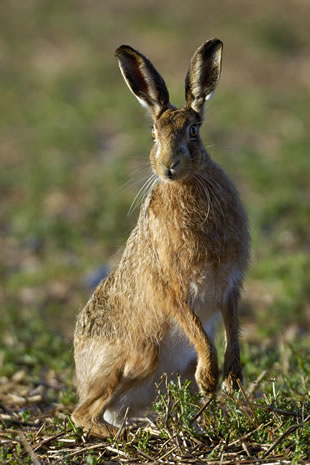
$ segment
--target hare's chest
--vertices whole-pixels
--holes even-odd
[[[213,314],[213,313],[219,310],[226,301],[233,288],[239,287],[242,279],[242,274],[240,270],[232,265],[223,264],[214,268],[210,266],[201,274],[197,276],[193,276],[189,286],[189,292],[192,308],[199,317],[204,326]]]

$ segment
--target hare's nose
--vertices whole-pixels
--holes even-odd
[[[179,159],[168,168],[165,168],[165,176],[172,180],[173,179],[175,178],[176,172],[176,168],[179,163]]]

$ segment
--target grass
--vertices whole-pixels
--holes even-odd
[[[197,394],[191,394],[190,383],[169,382],[163,377],[162,386],[158,386],[158,395],[153,407],[154,411],[149,420],[138,420],[115,437],[104,441],[91,439],[75,428],[70,419],[70,412],[75,399],[70,380],[72,374],[63,367],[55,366],[54,357],[44,361],[26,349],[19,356],[38,367],[48,369],[44,377],[30,376],[24,372],[16,372],[11,382],[10,392],[15,382],[14,405],[28,398],[28,406],[0,415],[5,428],[0,433],[2,444],[0,459],[3,464],[37,463],[34,458],[42,463],[94,464],[110,462],[117,463],[238,463],[242,464],[257,463],[308,463],[309,455],[310,411],[309,390],[310,362],[305,356],[305,348],[290,345],[277,351],[270,347],[263,350],[249,345],[243,348],[243,357],[253,382],[247,384],[246,388],[232,395],[223,393],[206,402]],[[48,409],[42,409],[42,403],[50,405]],[[262,373],[261,366],[265,367]]]
[[[0,16],[0,159],[0,464],[116,463],[238,463],[309,463],[309,428],[310,292],[309,239],[310,211],[309,104],[308,53],[310,42],[308,31],[309,6],[306,2],[289,0],[285,9],[280,1],[264,2],[258,6],[238,0],[231,2],[178,1],[134,2],[79,0],[45,2],[39,0],[19,1],[3,0]],[[126,437],[104,442],[93,440],[75,430],[69,419],[75,400],[72,336],[76,314],[90,295],[92,283],[103,266],[114,267],[139,212],[127,213],[145,174],[151,141],[149,125],[137,103],[124,84],[112,54],[121,43],[129,43],[149,56],[166,78],[173,102],[180,105],[183,100],[183,80],[191,54],[201,42],[216,35],[224,41],[224,65],[220,86],[209,107],[202,136],[213,158],[220,163],[236,182],[249,214],[253,242],[252,263],[246,281],[240,312],[242,327],[242,358],[246,379],[243,392],[229,398],[220,393],[193,422],[203,400],[190,396],[187,386],[168,386],[168,393],[159,397],[155,405],[156,415],[149,423],[130,426]],[[223,337],[220,332],[217,342],[221,361],[223,357]]]

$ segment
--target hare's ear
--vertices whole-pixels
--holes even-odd
[[[215,90],[220,77],[223,45],[219,39],[212,39],[205,42],[197,49],[192,58],[185,82],[185,93],[187,104],[194,110],[203,116],[203,110],[205,101],[211,97]]]
[[[141,104],[147,107],[151,111],[153,118],[158,117],[160,113],[166,109],[169,105],[169,94],[165,82],[149,60],[143,55],[131,47],[126,45],[122,45],[116,50],[115,54],[122,74],[128,87],[137,98]]]

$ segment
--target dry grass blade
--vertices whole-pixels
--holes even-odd
[[[101,447],[105,446],[105,449],[116,454],[119,456],[126,457],[126,460],[129,460],[128,455],[124,452],[114,447],[105,445],[104,443],[100,444],[99,444],[97,448],[100,446]],[[88,448],[84,448],[84,452],[86,449],[87,451],[91,449],[90,447]],[[70,455],[73,456],[73,454]],[[95,448],[94,446],[93,449]],[[82,452],[81,450],[80,452]]]
[[[169,439],[164,442],[161,446],[159,452],[159,456],[162,452],[162,451],[166,446],[169,442],[173,441],[175,437],[176,437],[178,433],[174,433],[173,436],[169,437]]]
[[[59,433],[43,440],[38,444],[35,446],[33,450],[36,451],[42,447],[42,446],[46,445],[63,436],[67,433],[66,432],[62,432],[60,433]]]
[[[238,403],[238,404],[240,408],[245,415],[253,426],[256,427],[258,426],[257,422],[253,420],[252,416],[250,415],[245,407],[246,406],[248,406],[246,402],[245,405],[241,400],[237,399],[234,400]],[[232,400],[233,400],[233,396],[229,393],[228,392],[224,392],[224,395]]]
[[[126,409],[122,423],[116,435],[115,436],[114,440],[117,442],[119,439],[123,431],[125,424],[127,420],[129,410],[128,406],[127,409]]]
[[[259,424],[259,422],[257,417],[246,394],[241,383],[240,379],[238,377],[236,381],[241,392],[246,404],[247,404],[252,414],[255,419],[256,425],[257,427]]]
[[[136,448],[138,449],[136,449],[138,454],[142,455],[142,457],[147,458],[147,459],[152,461],[156,463],[156,459],[150,455],[145,452],[140,450],[141,449]]]
[[[0,463],[11,463],[4,454],[15,454],[20,464],[27,460],[34,465],[40,464],[53,465],[94,462],[99,463],[139,464],[199,464],[206,463],[215,465],[236,464],[245,465],[281,463],[288,464],[296,452],[295,430],[299,431],[303,449],[300,464],[306,464],[309,454],[306,448],[307,440],[305,436],[310,419],[308,398],[300,406],[297,402],[283,403],[279,402],[279,408],[274,408],[269,401],[274,398],[263,394],[257,402],[249,395],[247,389],[241,396],[226,393],[216,399],[210,398],[202,405],[200,396],[191,395],[188,384],[166,382],[164,389],[158,391],[159,395],[154,413],[148,418],[137,418],[127,426],[127,414],[123,419],[122,426],[114,439],[102,440],[85,435],[71,425],[68,409],[64,407],[45,410],[39,409],[32,414],[23,415],[17,411],[4,410],[6,416],[2,426],[0,422]],[[20,430],[8,427],[11,418],[19,423],[27,421],[30,426],[23,426],[24,442],[20,439]],[[253,409],[260,423],[256,427]],[[235,425],[240,425],[240,430],[236,432]],[[294,425],[290,424],[295,417]],[[20,455],[20,444],[23,449]]]
[[[299,428],[303,427],[310,419],[310,414],[302,423],[294,425],[291,425],[267,450],[264,454],[263,457],[267,457],[280,443],[284,438],[295,431]]]
[[[106,443],[104,442],[101,443],[92,445],[89,445],[85,447],[74,451],[67,455],[68,458],[83,454],[84,452],[88,452],[88,451],[97,449],[101,448],[105,448],[104,447],[108,449],[108,447],[106,447]],[[113,450],[114,453],[117,450]],[[118,453],[120,452],[118,451],[117,451]],[[58,450],[57,452],[59,452]],[[61,452],[63,452],[62,450]]]
[[[226,460],[210,460],[206,463],[210,465],[238,465],[255,464],[262,463],[262,465],[278,465],[281,463],[282,465],[291,464],[291,460],[283,460],[283,456],[274,456],[270,461],[268,460],[267,462],[265,458],[251,458],[232,460],[233,459],[229,458]]]
[[[41,463],[38,458],[31,446],[29,442],[27,440],[25,436],[21,431],[19,434],[20,441],[31,458],[32,461],[34,465],[41,465]]]
[[[253,394],[259,384],[263,379],[265,376],[267,372],[266,370],[263,370],[255,380],[255,381],[251,383],[249,387],[248,386],[247,391],[249,394]]]
[[[8,435],[6,434],[0,433],[0,444],[4,442],[7,443],[17,443],[18,441],[12,438]]]
[[[209,399],[208,400],[201,408],[197,413],[191,420],[191,424],[192,423],[198,419],[201,415],[204,412],[214,399],[215,398],[214,396]]]
[[[159,458],[158,457],[158,461],[162,461],[162,460],[170,455],[179,447],[175,446],[173,448],[168,451]]]
[[[245,451],[248,457],[252,457],[247,445],[246,442],[242,442],[242,447]]]
[[[251,402],[249,404],[256,408],[262,409],[267,411],[272,412],[276,414],[287,416],[291,416],[298,417],[298,413],[277,408],[272,407],[268,405],[262,405]]]
[[[243,441],[251,436],[264,427],[266,428],[272,424],[273,422],[274,421],[269,421],[269,422],[264,424],[262,423],[256,428],[237,439],[229,443],[228,446],[231,447],[231,446],[236,444],[239,442]]]

